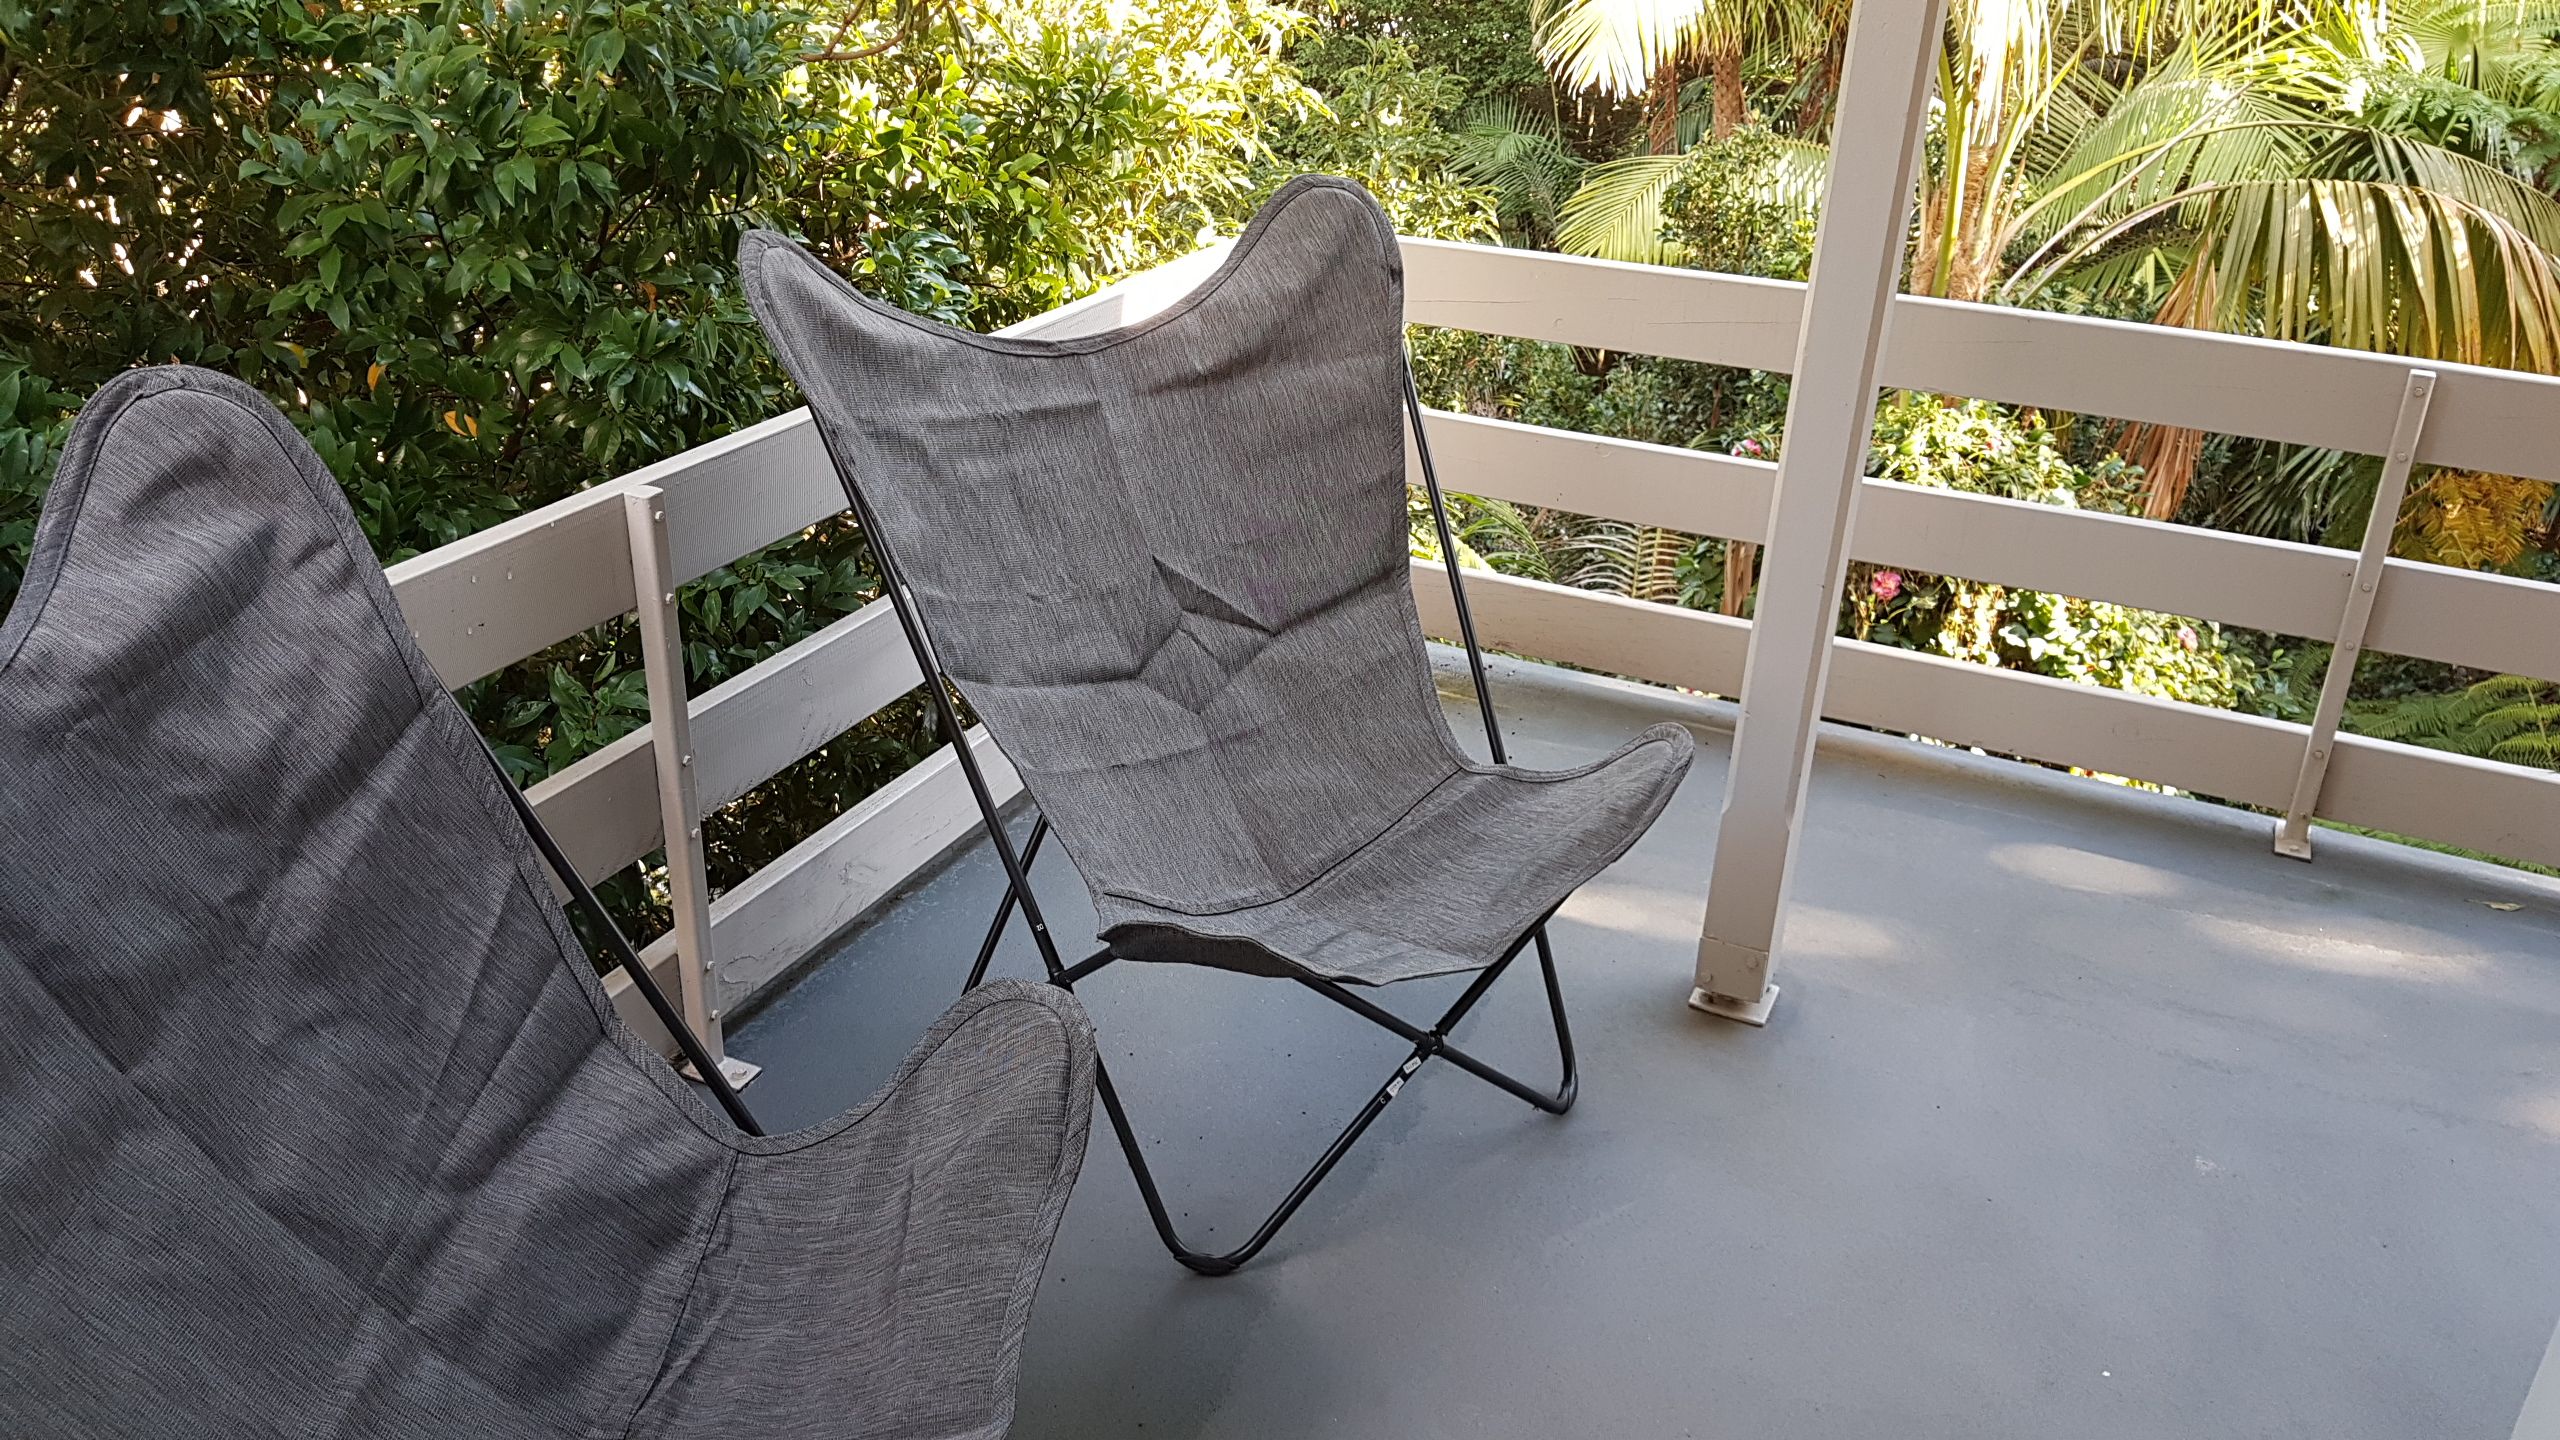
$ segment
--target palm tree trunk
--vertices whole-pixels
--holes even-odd
[[[1711,128],[1712,139],[1722,141],[1748,121],[1744,83],[1744,52],[1738,45],[1730,48],[1720,47],[1709,54],[1713,104]]]
[[[1948,223],[1946,186],[1924,177],[1920,222],[1913,254],[1909,292],[1918,295],[1934,295],[1943,228]]]
[[[1831,28],[1814,62],[1814,82],[1806,87],[1797,115],[1796,129],[1799,136],[1808,139],[1821,139],[1834,110],[1842,64],[1845,57],[1846,28],[1844,23]]]
[[[2143,470],[2141,495],[2145,517],[2171,521],[2182,508],[2203,448],[2203,434],[2192,429],[2136,422],[2126,425],[2114,445],[2120,455]],[[2154,318],[2154,324],[2191,328],[2212,328],[2218,295],[2210,262],[2199,256],[2170,288]]]
[[[1648,128],[1648,150],[1656,155],[1676,153],[1678,147],[1679,96],[1682,82],[1676,59],[1666,59],[1654,75],[1650,88],[1652,108]]]
[[[1729,539],[1725,546],[1723,586],[1718,607],[1719,613],[1729,616],[1743,616],[1755,579],[1757,544]]]
[[[1996,251],[2001,196],[1992,192],[1999,179],[1993,172],[1993,156],[1988,146],[1979,147],[1967,158],[1964,213],[1951,221],[1964,227],[1957,237],[1955,251],[1944,294],[1951,299],[1979,302],[1988,292],[2000,259]]]

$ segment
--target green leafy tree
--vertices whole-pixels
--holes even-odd
[[[1301,17],[1257,0],[991,0],[815,16],[780,0],[158,0],[148,5],[0,0],[0,604],[12,595],[71,409],[129,364],[186,360],[239,374],[273,397],[329,461],[384,560],[418,552],[793,404],[739,296],[732,258],[740,231],[759,222],[795,230],[882,299],[973,326],[1004,324],[1183,248],[1243,203],[1268,117],[1306,100],[1281,56]],[[865,602],[875,591],[859,536],[839,521],[688,585],[682,607],[692,683],[714,684]],[[638,724],[645,710],[633,637],[617,622],[468,688],[463,699],[519,775],[553,771]],[[936,743],[912,705],[892,707],[707,825],[716,885],[733,882]],[[626,877],[611,892],[628,917],[645,919],[649,896]]]
[[[918,312],[986,329],[1013,322],[1091,290],[1108,279],[1182,254],[1245,212],[1272,129],[1321,106],[1284,57],[1307,23],[1300,11],[1255,0],[968,0],[873,17],[862,36],[839,36],[837,48],[851,58],[820,58],[801,80],[806,123],[791,143],[796,174],[777,217],[869,290]]]
[[[1853,566],[1844,606],[1844,626],[1856,636],[2060,679],[2219,708],[2235,706],[2251,692],[2253,669],[2212,624],[2118,605],[1861,563]],[[2140,473],[2111,455],[2088,467],[2071,463],[2046,422],[1980,401],[1946,403],[1929,396],[1902,395],[1880,408],[1870,450],[1870,473],[1899,483],[2121,514],[2136,505]]]
[[[1297,173],[1333,173],[1359,180],[1377,198],[1401,233],[1456,240],[1481,240],[1495,233],[1497,197],[1463,171],[1463,137],[1445,124],[1465,99],[1465,87],[1454,74],[1418,63],[1413,47],[1400,37],[1337,33],[1299,49],[1299,55],[1326,77],[1328,98],[1277,129],[1258,189],[1268,191]]]

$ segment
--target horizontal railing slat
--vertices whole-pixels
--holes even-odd
[[[458,688],[633,608],[622,491],[646,483],[664,492],[676,572],[687,581],[841,513],[842,491],[807,411],[792,411],[390,568],[395,594],[430,661]],[[2390,357],[1904,296],[1896,301],[1882,379],[1903,387],[2369,452],[2383,447],[2409,362]],[[1851,550],[1859,559],[2316,638],[2331,634],[2354,579],[2349,552],[1869,480]],[[2268,805],[2283,805],[2306,733],[2299,727],[1841,640],[1829,693],[1833,717]],[[1408,239],[1408,315],[1412,322],[1783,372],[1794,367],[1802,285]],[[768,983],[968,830],[975,817],[946,748],[713,903],[724,1007]],[[1767,462],[1434,413],[1432,445],[1449,489],[1698,534],[1755,540],[1765,533],[1775,475]],[[734,801],[919,683],[891,611],[878,602],[695,698],[692,723],[705,805]],[[1470,598],[1491,647],[1729,695],[1739,689],[1750,627],[1733,618],[1470,572]],[[2322,816],[2531,859],[2560,861],[2560,777],[2343,737],[2319,808]],[[2560,679],[2560,587],[2395,561],[2386,568],[2366,643],[2389,652]],[[2560,381],[2429,361],[2440,376],[2421,461],[2560,479]],[[601,878],[660,846],[660,815],[645,731],[620,739],[535,788],[536,804],[584,874]],[[1140,324],[1191,292],[1226,255],[1219,245],[1147,272],[1006,332],[1057,338]],[[1441,572],[1417,566],[1417,603],[1434,634],[1453,629]],[[1019,787],[998,750],[978,736],[1004,795]]]
[[[2141,608],[2323,641],[2332,638],[2355,573],[2350,551],[1871,479],[1864,484],[1850,550],[1860,560]],[[1426,416],[1440,478],[1453,491],[1725,538],[1756,538],[1764,533],[1776,467],[1768,462],[1433,411]],[[2367,648],[2472,667],[2560,679],[2560,585],[2394,560],[2381,583]]]
[[[1701,534],[1755,539],[1765,533],[1775,469],[1766,462],[1433,410],[1425,415],[1437,475],[1450,491]],[[1408,473],[1417,487],[1423,480],[1408,432]]]
[[[1824,713],[1829,718],[2167,785],[2269,809],[2285,805],[2308,730],[2304,726],[2067,682],[1845,639],[1836,641]],[[2317,812],[2324,818],[2544,863],[2560,863],[2560,777],[2383,741],[2343,736]],[[1737,691],[1748,642],[1748,623],[1731,618],[1471,570],[1465,575],[1470,606],[1488,647],[1728,695]],[[1427,632],[1446,637],[1454,629],[1444,570],[1420,560],[1413,567],[1417,606]]]
[[[1796,283],[1406,237],[1402,240],[1408,323],[1784,373],[1795,367],[1804,285]]]
[[[690,728],[698,753],[700,801],[707,811],[729,804],[922,683],[889,603],[878,600],[693,699]],[[643,858],[664,842],[646,729],[627,734],[534,786],[529,793],[540,815],[583,875],[593,882]]]
[[[1851,552],[1862,560],[2297,635],[2332,636],[2355,571],[2353,553],[2009,499],[1871,480],[1863,484]]]
[[[2560,585],[2395,559],[2385,562],[2364,642],[2367,649],[2452,663],[2480,669],[2560,680]]]
[[[2560,379],[2512,371],[1997,306],[1905,296],[1894,301],[1879,376],[1885,385],[2374,454],[2387,446],[2408,368],[2421,363],[2440,375],[2418,462],[2560,480]],[[1795,283],[1408,238],[1403,242],[1411,323],[1791,373],[1804,286]]]
[[[1468,569],[1463,575],[1471,615],[1483,648],[1543,659],[1564,661],[1631,678],[1730,695],[1738,692],[1749,641],[1749,622],[1728,617]],[[1412,581],[1417,608],[1425,633],[1445,639],[1457,633],[1445,569],[1430,561],[1415,560]]]
[[[895,893],[910,877],[968,837],[981,820],[950,747],[946,746],[857,804],[711,904],[714,1001],[727,1012],[788,973],[840,930]],[[982,729],[972,729],[969,738],[999,805],[1020,793],[1018,774]],[[672,1048],[626,977],[616,971],[606,987],[622,1017],[650,1043]],[[663,987],[672,987],[677,956],[670,936],[644,947],[642,958]],[[914,956],[919,966],[947,966],[955,993],[971,957],[963,938],[947,954]]]
[[[663,490],[679,582],[692,580],[843,511],[843,492],[807,410],[797,408],[389,567],[387,573],[412,633],[449,688],[456,689],[633,609],[627,532],[621,509],[621,492],[642,484]],[[1226,253],[1216,245],[996,333],[1045,338],[1067,338],[1136,323],[1178,299]]]
[[[1864,484],[1851,552],[1861,560],[2128,605],[2291,634],[2326,638],[2333,631],[2355,569],[2352,553],[2020,501],[1872,480]],[[1766,462],[1432,411],[1427,420],[1442,481],[1451,490],[1707,535],[1755,540],[1764,533],[1776,466]]]

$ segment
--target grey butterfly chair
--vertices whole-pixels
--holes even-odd
[[[1451,576],[1493,764],[1475,762],[1456,745],[1439,707],[1409,582],[1404,422],[1420,414],[1403,351],[1401,253],[1384,215],[1352,182],[1306,176],[1269,200],[1213,277],[1167,311],[1123,329],[1058,342],[979,335],[926,321],[862,297],[803,250],[767,231],[746,236],[741,258],[752,306],[807,397],[926,674],[954,681],[1020,772],[1040,815],[1018,854],[974,765],[960,752],[1010,886],[971,976],[974,985],[1018,901],[1052,980],[1067,986],[1116,959],[1186,962],[1296,980],[1411,1042],[1412,1053],[1245,1244],[1222,1255],[1194,1251],[1176,1233],[1107,1073],[1099,1091],[1161,1238],[1179,1261],[1207,1274],[1228,1273],[1258,1252],[1424,1061],[1442,1058],[1551,1113],[1573,1104],[1577,1069],[1544,922],[1570,892],[1625,851],[1659,814],[1690,763],[1688,733],[1662,725],[1580,769],[1540,773],[1507,765],[1460,584]],[[1564,1076],[1555,1093],[1537,1091],[1449,1043],[1450,1031],[1529,943],[1543,969]],[[1106,947],[1078,964],[1063,964],[1027,875],[1052,828],[1093,894]],[[1476,978],[1427,1031],[1381,1009],[1351,988],[1470,971]],[[1445,554],[1455,551],[1426,447],[1423,470]],[[950,734],[958,723],[938,683],[927,687]]]
[[[251,389],[200,370],[131,371],[100,391],[78,419],[40,522],[28,579],[0,632],[0,1386],[0,1435],[150,1437],[996,1437],[1008,1429],[1026,1314],[1085,1146],[1095,1057],[1073,998],[1045,985],[988,986],[953,1006],[873,1100],[828,1122],[780,1136],[746,1133],[714,1112],[618,1022],[475,733],[415,648],[335,483],[296,433]]]

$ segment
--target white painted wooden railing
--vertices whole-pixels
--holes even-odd
[[[1842,640],[1837,643],[1826,711],[1834,718],[2178,786],[2282,811],[2316,748],[2329,750],[2312,811],[2322,817],[2560,865],[2560,776]],[[650,487],[664,516],[669,583],[680,584],[838,513],[843,497],[805,412],[792,412],[391,568],[393,586],[429,658],[456,688],[652,600],[636,584],[629,495]],[[2373,453],[2389,447],[2412,367],[2392,357],[1907,297],[1896,301],[1882,377],[1887,385]],[[1870,480],[1852,541],[1856,558],[2334,641],[2357,585],[2357,553]],[[609,875],[662,846],[668,821],[734,800],[916,686],[919,678],[886,605],[879,602],[688,702],[693,806],[665,790],[652,750],[667,725],[634,732],[535,788],[538,810],[588,877]],[[1793,365],[1802,285],[1420,240],[1405,241],[1411,322],[1775,371]],[[695,973],[707,1028],[966,834],[977,819],[946,748],[708,905]],[[1768,463],[1437,413],[1430,436],[1451,489],[1725,538],[1764,535],[1775,471]],[[1474,572],[1468,589],[1486,643],[1510,651],[1728,695],[1740,689],[1747,621]],[[2364,645],[2395,653],[2560,680],[2560,587],[2394,560],[2380,568]],[[2432,363],[2434,393],[2413,461],[2560,480],[2560,380]],[[1206,276],[1221,254],[1212,247],[1009,331],[1055,338],[1115,327],[1160,310]],[[1427,629],[1449,633],[1448,599],[1435,569],[1415,589]],[[653,971],[679,979],[682,927],[649,950]],[[1019,787],[998,751],[978,736],[1001,791]]]
[[[2152,699],[1845,640],[1835,642],[1829,716],[2285,809],[2311,749],[2329,750],[2313,814],[2542,863],[2560,863],[2560,776],[2356,736],[2315,737],[2311,727]],[[1898,387],[2380,454],[2390,448],[2413,366],[2394,357],[1908,296],[1895,300],[1881,379]],[[1850,547],[1855,558],[2334,641],[2356,588],[2357,552],[1869,480]],[[1412,322],[1780,371],[1790,368],[1803,285],[1417,240],[1406,242]],[[1435,455],[1451,488],[1713,535],[1753,538],[1765,532],[1775,468],[1766,463],[1451,416],[1434,424]],[[1749,627],[1739,620],[1499,577],[1471,577],[1470,595],[1489,643],[1523,653],[1729,694],[1739,690]],[[2364,647],[2511,673],[2560,679],[2560,587],[2393,559],[2380,568]],[[2433,397],[2412,461],[2560,480],[2560,379],[2431,362]],[[1436,588],[1417,586],[1427,619],[1445,619]]]
[[[654,557],[633,546],[632,498],[647,495],[645,514],[663,517],[666,558],[658,584],[679,586],[844,510],[843,493],[805,409],[777,417],[391,567],[387,575],[412,631],[448,686],[458,688],[665,595],[639,582]],[[660,722],[628,734],[532,788],[534,807],[590,881],[615,873],[665,845],[670,814],[698,825],[700,813],[732,802],[915,688],[921,679],[887,602],[878,601],[687,702],[689,754],[662,768],[656,754],[672,728]],[[717,1053],[720,1016],[777,978],[970,831],[978,817],[947,746],[692,915],[642,953],[665,990],[686,999],[687,1013]],[[1214,246],[1009,329],[1006,333],[1059,338],[1113,328],[1156,312],[1210,272],[1223,253]],[[1020,785],[998,749],[973,730],[991,785],[1007,799]],[[620,975],[608,983],[624,1016],[643,1034],[664,1036]],[[674,643],[651,646],[656,667],[682,675]],[[690,772],[690,784],[667,783],[668,773]]]

